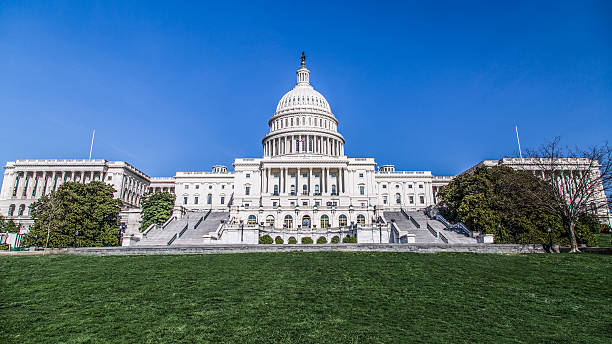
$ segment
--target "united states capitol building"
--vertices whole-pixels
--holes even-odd
[[[428,217],[421,211],[437,203],[437,191],[452,180],[453,176],[435,176],[429,171],[396,171],[393,165],[378,166],[373,157],[358,158],[345,156],[345,137],[338,131],[339,123],[325,97],[314,89],[310,82],[310,73],[302,56],[295,86],[280,99],[274,113],[268,121],[269,131],[262,139],[263,156],[259,158],[236,158],[231,172],[224,166],[214,166],[210,172],[178,172],[172,177],[151,177],[126,162],[95,159],[29,159],[6,162],[0,198],[0,214],[19,223],[25,232],[31,223],[28,206],[42,196],[55,190],[64,182],[104,181],[116,189],[115,197],[125,202],[120,215],[124,231],[124,245],[164,245],[230,243],[256,243],[259,237],[267,234],[275,238],[280,237],[285,243],[292,238],[298,241],[307,236],[315,240],[322,237],[329,241],[335,237],[357,236],[358,242],[477,242],[477,237],[438,218]],[[163,191],[174,193],[176,201],[172,217],[162,226],[152,226],[143,233],[139,231],[140,205],[144,194]]]

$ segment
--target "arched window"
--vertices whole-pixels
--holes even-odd
[[[347,226],[347,217],[343,214],[339,216],[339,225],[340,227],[344,227]]]
[[[15,204],[11,204],[9,207],[8,214],[8,216],[14,216],[15,206]]]
[[[401,204],[401,195],[398,193],[395,195],[396,201],[397,204]]]
[[[268,215],[266,218],[266,225],[272,227],[274,226],[275,222],[274,216],[272,215]]]
[[[365,216],[361,214],[359,216],[358,214],[357,220],[357,224],[363,226],[365,225]]]
[[[286,215],[284,219],[284,227],[287,228],[293,228],[293,219],[291,215]]]
[[[295,195],[296,191],[295,189],[295,185],[291,185],[291,195]]]
[[[336,185],[334,184],[331,189],[332,195],[336,195],[337,194],[336,191]]]
[[[310,228],[311,226],[311,220],[310,216],[306,215],[304,215],[302,219],[302,227],[306,228]]]
[[[23,216],[25,209],[25,205],[23,204],[22,203],[19,207],[18,212],[18,216]]]
[[[208,194],[207,197],[207,204],[212,204],[212,194]]]
[[[330,226],[329,221],[329,217],[326,215],[322,215],[321,218],[321,228],[329,228]]]
[[[255,215],[249,215],[247,222],[247,225],[253,226],[257,224],[257,219]]]

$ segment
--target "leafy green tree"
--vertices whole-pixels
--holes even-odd
[[[4,218],[1,214],[0,217],[0,232],[18,233],[20,229],[15,223],[12,219],[6,220]]]
[[[159,192],[157,193],[149,194],[144,197],[142,203],[142,217],[140,229],[142,232],[152,224],[160,225],[167,221],[171,216],[175,201],[175,196],[168,192]]]
[[[50,247],[68,247],[75,244],[80,247],[113,246],[119,243],[118,233],[120,229],[119,212],[122,205],[121,201],[113,198],[114,187],[101,182],[91,182],[87,184],[68,182],[61,185],[58,190],[42,197],[31,205],[31,215],[34,220],[34,224],[30,229],[25,242],[27,246]]]
[[[506,166],[497,166],[493,167],[479,167],[472,172],[460,175],[440,191],[439,195],[442,202],[441,213],[452,222],[462,221],[471,229],[485,233],[495,234],[495,240],[499,243],[547,243],[551,238],[554,242],[564,244],[569,241],[563,229],[563,225],[556,215],[549,210],[539,205],[539,201],[534,200],[534,195],[538,195],[539,200],[551,196],[550,185],[528,172],[515,170]],[[547,233],[550,227],[552,233]]]

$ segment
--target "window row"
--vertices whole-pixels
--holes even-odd
[[[206,204],[210,204],[209,205],[213,203],[213,198],[212,194],[208,194],[206,198]],[[199,196],[195,196],[194,198],[193,196],[193,205],[197,205],[200,204],[200,198]],[[183,204],[188,206],[189,202],[189,197],[184,195],[183,200]],[[225,196],[220,196],[219,200],[219,204],[225,204]]]
[[[301,218],[301,224],[297,223],[297,227],[305,228],[309,228],[313,227],[312,219],[310,215],[303,215]],[[282,227],[285,228],[295,228],[294,217],[291,215],[287,215],[283,218]],[[331,226],[329,215],[320,215],[320,228],[330,228]],[[339,214],[337,223],[339,227],[346,227],[349,225],[347,216],[343,214]],[[278,227],[274,215],[268,215],[265,219],[265,226]],[[249,215],[247,222],[247,226],[255,226],[259,223],[256,215]],[[357,225],[365,226],[365,217],[362,213],[357,216]]]
[[[277,130],[285,128],[301,126],[311,126],[318,127],[331,130],[336,130],[336,126],[335,122],[330,120],[318,117],[308,116],[297,116],[293,117],[289,117],[281,118],[274,120],[271,124],[271,130]]]
[[[397,193],[396,195],[395,193],[395,203],[398,204],[402,204],[402,199],[401,194]],[[415,196],[411,195],[409,196],[408,197],[408,204],[414,204],[415,198]],[[425,196],[423,195],[419,195],[419,204],[425,204]],[[388,204],[388,197],[385,195],[383,195],[383,204]]]

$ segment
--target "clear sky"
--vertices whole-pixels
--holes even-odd
[[[401,170],[430,170],[439,175],[456,174],[484,159],[517,155],[514,125],[519,125],[522,147],[535,146],[560,135],[566,144],[585,146],[609,140],[612,132],[612,1],[485,1],[351,2],[283,1],[277,3],[181,1],[0,1],[0,162],[26,158],[87,158],[92,128],[97,129],[93,157],[111,160],[125,160],[151,176],[171,176],[177,171],[207,171],[215,164],[231,165],[235,157],[261,157],[261,140],[268,130],[267,123],[282,95],[293,87],[300,53],[305,50],[313,86],[326,97],[339,121],[339,129],[346,139],[345,153],[350,157],[374,157],[379,165],[393,163]]]

